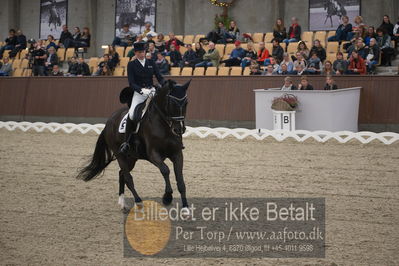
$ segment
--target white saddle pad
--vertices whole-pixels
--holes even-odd
[[[126,124],[127,118],[129,113],[126,113],[126,114],[121,121],[119,127],[119,133],[125,133],[126,131]]]

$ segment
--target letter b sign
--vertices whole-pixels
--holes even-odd
[[[283,118],[283,122],[284,124],[288,124],[290,121],[289,116],[288,115],[284,115]]]

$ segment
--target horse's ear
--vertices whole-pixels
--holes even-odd
[[[166,86],[171,90],[174,88],[177,83],[173,80],[169,79],[168,79],[166,83],[167,85]]]
[[[191,78],[190,80],[180,87],[183,89],[185,90],[183,91],[187,91],[188,88],[192,80]]]

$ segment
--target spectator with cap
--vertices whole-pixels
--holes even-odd
[[[242,60],[245,56],[246,52],[245,51],[241,46],[241,42],[238,40],[236,40],[235,43],[235,47],[232,51],[229,58],[221,62],[222,63],[224,63],[226,67],[236,66],[240,66]]]
[[[181,63],[181,67],[194,67],[197,61],[197,57],[195,52],[192,48],[192,45],[190,44],[186,44],[187,51],[184,54]]]

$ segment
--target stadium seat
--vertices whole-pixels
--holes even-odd
[[[12,67],[13,69],[18,68],[20,67],[21,61],[20,59],[14,59],[12,63]]]
[[[327,43],[327,47],[326,51],[327,53],[331,53],[335,55],[339,50],[339,43],[337,42],[329,42]]]
[[[217,74],[217,67],[208,67],[206,70],[206,71],[205,75],[208,76],[216,76]]]
[[[222,61],[230,58],[230,55],[227,54],[223,55],[223,56],[221,60]]]
[[[331,53],[327,53],[327,57],[326,60],[331,61],[333,63],[336,59],[336,54]]]
[[[181,76],[192,76],[192,71],[193,71],[191,67],[187,67],[183,68],[181,72]]]
[[[269,32],[265,34],[264,41],[266,43],[271,43],[274,37],[273,32]]]
[[[25,50],[21,50],[21,52],[19,54],[19,59],[21,59],[25,58],[29,51],[27,50],[29,49],[23,49]]]
[[[194,41],[194,35],[185,35],[183,41],[185,44],[192,44]]]
[[[184,46],[180,46],[179,51],[183,57],[184,54],[187,50],[188,49]]]
[[[233,44],[227,44],[225,48],[225,53],[226,55],[230,55],[232,51],[233,50],[235,49],[235,45]]]
[[[115,69],[113,73],[113,76],[123,76],[124,72],[124,68],[120,67],[119,67],[115,68]]]
[[[280,43],[280,45],[283,49],[285,51],[287,46],[286,43]]]
[[[170,56],[165,56],[165,60],[168,61],[169,65],[171,61]]]
[[[66,51],[65,56],[65,60],[68,60],[66,61],[70,60],[71,57],[75,56],[75,49],[73,48],[68,48]]]
[[[297,51],[298,47],[298,43],[291,43],[288,45],[287,52],[288,53],[291,55],[295,54]]]
[[[272,53],[273,45],[272,43],[265,43],[265,48],[269,51],[270,55]]]
[[[327,33],[325,32],[327,31],[317,31],[314,35],[314,40],[318,39],[319,41],[320,39],[320,42],[325,44],[326,40]]]
[[[180,71],[182,70],[178,67],[172,67],[170,71],[170,75],[173,76],[180,76]]]
[[[65,48],[58,48],[57,52],[57,56],[58,56],[60,62],[66,61],[65,60]]]
[[[23,75],[23,73],[24,69],[22,68],[16,68],[15,70],[14,68],[13,75],[11,76],[16,77],[22,77]]]
[[[170,38],[169,35],[164,35],[164,40],[165,42],[169,41]]]
[[[58,47],[59,44],[59,40],[54,40],[54,42]]]
[[[32,69],[26,69],[23,71],[23,75],[24,77],[28,77],[32,76]]]
[[[123,57],[121,58],[119,63],[120,67],[127,68],[127,65],[130,59],[128,58],[130,57]]]
[[[175,35],[175,38],[181,41],[183,41],[183,35]]]
[[[311,44],[313,41],[313,32],[309,31],[306,31],[302,33],[301,40],[307,43],[307,44]]]
[[[90,58],[88,63],[90,70],[91,73],[93,73],[94,69],[96,69],[98,65],[99,61],[99,58],[95,57],[91,57],[93,58]]]
[[[199,34],[195,36],[194,41],[195,43],[199,42],[201,38],[205,38],[205,35],[201,34]]]
[[[259,50],[259,43],[254,43],[254,48],[257,53]]]
[[[231,67],[230,76],[241,76],[242,74],[242,67]]]
[[[333,36],[335,36],[336,32],[337,31],[329,31],[327,37],[327,39]]]
[[[28,68],[29,60],[27,59],[21,59],[21,62],[19,68],[25,69],[23,68]]]
[[[244,77],[245,76],[249,76],[250,74],[250,68],[248,67],[246,67],[243,72]]]
[[[107,46],[107,47],[103,49],[103,54],[108,54],[109,50],[108,46],[107,45],[103,45],[103,46]]]
[[[121,46],[119,47],[115,47],[115,51],[119,54],[119,57],[124,57],[125,55],[124,56],[125,51],[125,47],[121,47]]]
[[[223,44],[216,44],[215,47],[216,50],[218,50],[220,57],[223,57],[225,49],[225,45]]]
[[[264,33],[253,33],[252,36],[251,36],[254,43],[263,42],[264,38]]]
[[[219,67],[218,72],[218,76],[228,76],[230,72],[230,68],[228,67]]]
[[[247,43],[242,43],[241,46],[245,51],[247,48]]]
[[[194,69],[193,76],[203,76],[205,72],[205,68],[201,67],[197,67]]]

